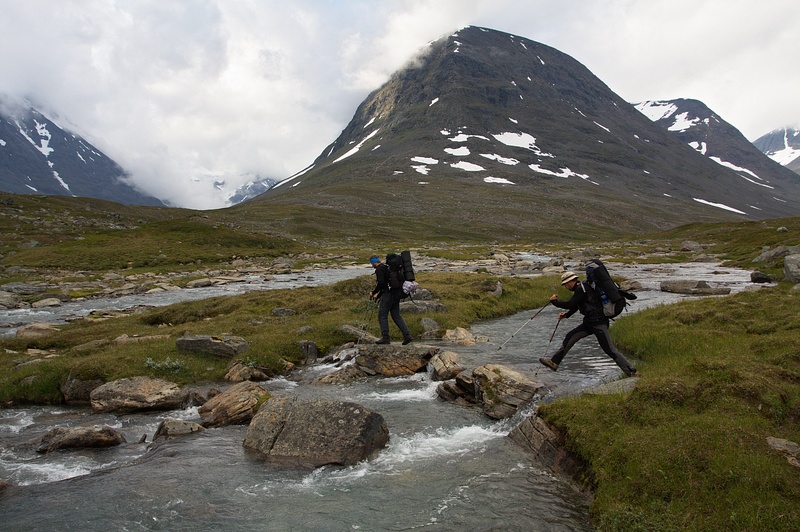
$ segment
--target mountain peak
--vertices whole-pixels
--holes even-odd
[[[762,183],[702,156],[670,132],[646,118],[575,59],[549,46],[506,33],[470,26],[432,43],[426,51],[364,100],[341,135],[321,153],[309,169],[274,188],[258,199],[269,202],[311,204],[358,214],[392,206],[415,215],[432,212],[451,217],[451,223],[478,218],[502,227],[540,227],[553,217],[579,217],[582,223],[598,226],[637,229],[669,227],[689,221],[730,219],[731,213],[758,218],[798,215],[798,184],[768,171]],[[696,100],[684,100],[687,122],[701,117],[710,125],[722,121]]]

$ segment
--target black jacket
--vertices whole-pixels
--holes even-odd
[[[596,323],[605,321],[606,323],[608,319],[603,312],[602,304],[596,291],[586,282],[582,280],[576,287],[570,300],[564,302],[558,301],[552,301],[553,305],[559,308],[567,310],[565,317],[567,318],[579,311],[584,317],[584,321]]]
[[[388,265],[382,263],[375,268],[376,281],[376,285],[372,292],[371,292],[375,298],[379,298],[383,293],[389,291],[389,270]]]

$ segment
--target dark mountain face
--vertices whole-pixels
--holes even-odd
[[[125,173],[118,165],[81,137],[64,130],[34,109],[30,108],[12,113],[0,112],[0,190],[20,194],[65,195],[103,199],[130,205],[164,206],[161,201],[138,191],[125,181]]]
[[[772,131],[753,142],[753,145],[763,153],[788,169],[800,174],[800,130],[783,128]]]
[[[498,31],[470,26],[432,44],[425,55],[397,74],[364,101],[338,139],[323,151],[311,169],[278,185],[255,201],[334,209],[355,215],[398,209],[406,215],[429,219],[432,224],[464,224],[491,232],[546,228],[556,219],[573,219],[576,232],[587,226],[647,231],[693,221],[748,219],[798,215],[800,183],[781,177],[764,186],[704,157],[638,112],[577,61],[550,47]]]
[[[679,99],[666,101],[652,101],[639,103],[634,106],[660,126],[673,133],[676,137],[713,161],[736,172],[744,179],[768,188],[776,183],[785,183],[800,182],[795,175],[765,155],[754,143],[750,143],[737,129],[725,121],[700,101],[689,99]]]

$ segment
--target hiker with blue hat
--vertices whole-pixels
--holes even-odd
[[[628,376],[636,375],[636,370],[618,349],[614,345],[609,333],[609,319],[604,313],[600,296],[590,284],[580,281],[578,275],[571,271],[567,271],[561,275],[561,284],[573,293],[571,299],[563,302],[558,300],[557,294],[553,294],[550,299],[551,304],[566,311],[559,314],[558,321],[568,318],[579,311],[583,316],[583,322],[567,333],[560,348],[553,355],[551,359],[539,358],[540,363],[555,371],[571,348],[580,340],[590,335],[594,335],[597,339],[601,348],[622,370]]]
[[[397,290],[390,290],[389,279],[390,279],[389,268],[386,264],[382,263],[380,258],[375,255],[370,258],[370,265],[375,269],[376,279],[376,286],[370,293],[370,299],[375,300],[380,300],[378,315],[378,321],[381,333],[381,337],[375,344],[390,344],[388,316],[391,314],[392,319],[403,334],[403,340],[402,345],[406,345],[413,340],[409,330],[400,313],[400,303],[401,297]]]

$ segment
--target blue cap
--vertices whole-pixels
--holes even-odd
[[[380,259],[377,257],[372,257],[370,260],[370,264],[375,264],[380,262]]]

